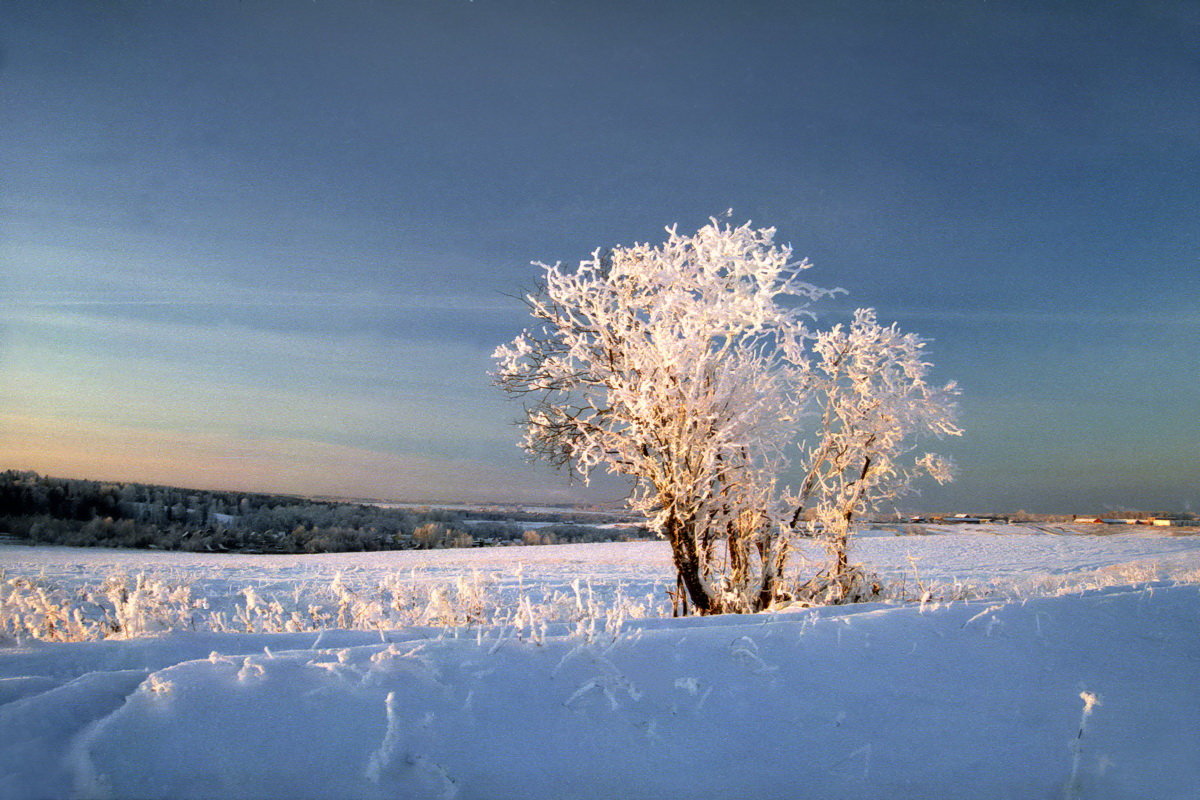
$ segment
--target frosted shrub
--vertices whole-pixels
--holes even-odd
[[[616,636],[627,620],[667,614],[667,604],[652,592],[639,599],[628,597],[621,585],[600,591],[588,581],[575,580],[568,591],[556,590],[543,596],[529,592],[523,583],[505,595],[494,577],[475,572],[439,582],[415,571],[385,575],[376,585],[353,587],[340,572],[326,584],[275,598],[250,585],[225,598],[194,598],[191,588],[144,575],[111,575],[97,585],[72,590],[19,576],[0,581],[0,640],[73,641],[137,637],[177,630],[201,630],[258,634],[315,631],[326,629],[385,630],[417,625],[447,628],[501,627],[518,637],[541,641],[550,623],[566,623],[585,639]]]
[[[424,616],[427,623],[448,626],[459,626],[485,624],[495,617],[498,606],[497,600],[488,591],[479,572],[473,572],[470,579],[460,575],[451,586],[434,588],[431,592]]]
[[[45,587],[26,578],[16,577],[0,581],[0,638],[19,641],[28,638],[40,639],[48,641],[73,641],[92,637],[90,624],[85,620],[77,601],[62,590]]]
[[[289,615],[278,600],[263,600],[253,587],[247,587],[238,593],[244,598],[244,604],[235,610],[234,619],[236,629],[246,633],[259,632],[278,632],[304,630],[306,626],[297,619],[294,612]],[[213,627],[220,628],[215,623]]]
[[[335,626],[339,628],[372,627],[370,621],[378,620],[380,616],[380,609],[379,604],[361,600],[345,584],[342,574],[339,572],[332,581],[330,588],[337,602],[336,619]]]
[[[87,593],[87,599],[105,605],[105,625],[112,638],[130,638],[164,631],[194,627],[194,613],[206,608],[207,604],[203,599],[193,600],[189,586],[169,586],[161,581],[148,578],[143,574],[138,574],[131,585],[125,576],[114,576],[107,579],[99,592]]]
[[[638,601],[627,597],[622,586],[617,586],[609,599],[602,599],[589,582],[575,580],[570,591],[558,590],[541,599],[531,596],[521,584],[515,596],[505,596],[498,589],[494,578],[475,571],[440,583],[414,571],[385,575],[376,586],[357,589],[349,585],[343,575],[337,574],[328,585],[312,591],[304,608],[297,596],[290,611],[273,599],[263,597],[252,588],[239,592],[244,599],[235,612],[231,625],[219,614],[212,616],[213,629],[261,632],[307,631],[328,628],[379,630],[417,625],[450,628],[499,626],[512,628],[519,636],[533,636],[552,622],[588,625],[589,631],[620,627],[625,620],[665,614],[666,603],[656,603],[653,593]]]
[[[7,639],[38,639],[48,641],[76,641],[106,638],[129,638],[172,630],[196,627],[195,614],[207,608],[205,600],[193,599],[187,586],[172,586],[140,574],[132,580],[123,575],[109,576],[99,587],[85,588],[75,592],[22,578],[6,579],[0,586],[0,635]]]
[[[392,573],[384,577],[379,586],[380,600],[390,618],[414,622],[420,619],[424,606],[424,600],[417,586],[417,577],[414,570],[406,580],[400,573]]]

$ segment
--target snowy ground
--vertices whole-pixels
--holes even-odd
[[[3,575],[67,593],[97,584],[117,571],[170,585],[186,584],[234,629],[249,587],[292,608],[338,584],[365,601],[379,584],[400,579],[434,588],[471,572],[500,607],[523,600],[531,614],[491,615],[489,624],[267,633],[188,629],[133,639],[55,643],[31,641],[0,647],[0,798],[79,797],[743,798],[756,796],[874,798],[1196,798],[1200,770],[1200,536],[1152,532],[1058,535],[1005,526],[976,526],[905,537],[881,530],[860,538],[856,555],[886,578],[946,597],[985,593],[980,600],[881,604],[755,616],[676,620],[655,617],[669,573],[667,551],[659,542],[311,556],[232,556],[0,546]]]

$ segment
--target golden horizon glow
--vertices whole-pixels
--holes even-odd
[[[552,497],[566,503],[579,499],[562,487],[549,485],[533,491],[527,487],[504,488],[512,476],[506,469],[451,459],[395,454],[301,439],[233,436],[216,433],[163,431],[45,417],[0,413],[0,465],[7,469],[26,469],[57,477],[156,484],[202,489],[420,502],[463,500],[484,502],[497,500],[497,492],[505,492],[515,500]]]

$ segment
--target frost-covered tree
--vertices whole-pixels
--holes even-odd
[[[760,610],[789,595],[787,569],[793,537],[814,532],[808,517],[835,519],[831,508],[843,508],[843,529],[875,499],[901,491],[915,470],[898,462],[914,432],[953,433],[951,389],[922,392],[925,364],[907,354],[920,351],[920,340],[888,328],[869,335],[874,313],[860,311],[853,326],[820,333],[811,329],[810,302],[834,293],[799,279],[808,262],[793,262],[791,248],[774,244],[774,230],[722,225],[715,221],[688,237],[669,227],[667,242],[597,251],[574,271],[543,264],[545,283],[525,299],[538,326],[496,350],[495,382],[507,392],[526,397],[524,448],[533,455],[577,470],[585,479],[600,467],[632,479],[631,504],[671,546],[680,599],[700,613]],[[809,470],[799,490],[788,490],[779,479],[796,459]],[[878,404],[854,406],[855,393],[872,393]],[[860,380],[875,363],[887,374]],[[839,579],[848,572],[831,567],[826,574]],[[799,450],[808,422],[816,425]]]
[[[804,596],[834,602],[852,599],[855,591],[862,591],[861,574],[848,562],[848,545],[853,519],[880,503],[909,492],[915,479],[927,475],[942,483],[952,479],[952,464],[931,452],[909,459],[922,435],[941,437],[963,433],[954,421],[956,383],[934,386],[925,381],[930,364],[924,360],[925,341],[916,335],[878,324],[874,309],[858,309],[849,325],[837,325],[818,334],[813,345],[811,399],[819,414],[810,446],[802,447],[803,480],[793,502],[792,530],[796,529],[809,511],[809,529],[820,535],[830,556],[826,570],[803,586]]]

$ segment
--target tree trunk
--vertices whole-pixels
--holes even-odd
[[[701,566],[693,529],[672,514],[667,523],[667,534],[672,547],[673,561],[679,582],[684,587],[693,607],[698,614],[705,615],[714,612],[713,602],[705,586],[700,573]],[[683,612],[686,613],[686,601]]]
[[[848,531],[843,531],[836,534],[830,541],[829,547],[831,559],[830,570],[830,576],[831,582],[840,583],[848,568]]]
[[[830,581],[832,585],[837,586],[840,593],[839,602],[845,599],[854,588],[853,579],[849,574],[848,548],[853,517],[863,490],[865,480],[872,464],[872,458],[869,454],[864,459],[858,479],[854,482],[854,489],[843,510],[840,530],[836,532],[829,547],[832,560],[830,567]],[[873,439],[867,441],[868,446]]]
[[[783,538],[781,533],[776,533],[777,539],[772,541],[772,546],[768,546],[759,551],[762,562],[762,578],[755,611],[762,611],[769,607],[777,600],[784,596],[782,585],[787,556],[787,542]]]

